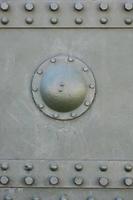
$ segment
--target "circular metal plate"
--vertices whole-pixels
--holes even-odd
[[[93,73],[87,65],[79,59],[74,57],[59,55],[45,61],[37,68],[33,76],[31,86],[33,99],[36,105],[39,109],[43,113],[52,118],[60,120],[68,120],[76,118],[80,116],[89,109],[95,97],[96,89],[95,81]]]

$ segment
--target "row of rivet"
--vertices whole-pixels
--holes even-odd
[[[67,196],[69,195],[64,194],[63,196],[62,194],[60,198],[59,196],[59,200],[67,200],[71,199]],[[9,195],[7,195],[2,199],[5,200],[13,200],[13,197]],[[37,196],[33,197],[31,197],[31,200],[41,200],[41,198]],[[95,196],[94,198],[91,194],[91,196],[88,196],[86,200],[95,200]],[[124,199],[118,196],[113,199],[115,200],[122,200]]]
[[[33,17],[29,16],[25,18],[25,21],[28,25],[33,24],[34,20]],[[75,24],[79,25],[83,24],[83,18],[81,17],[76,17],[74,20]],[[3,25],[7,25],[9,22],[9,18],[5,16],[1,18],[1,22]],[[50,23],[54,25],[58,24],[59,20],[57,17],[53,17],[51,18],[50,19]],[[107,17],[101,17],[99,21],[100,23],[104,25],[108,23],[108,21],[109,21]],[[130,25],[133,23],[133,19],[129,17],[124,19],[125,24]]]
[[[60,6],[58,3],[54,2],[53,2],[49,4],[49,8],[51,11],[55,11],[59,10]],[[101,2],[99,5],[99,10],[104,11],[110,10],[109,9],[109,4],[105,2]],[[24,7],[26,11],[33,11],[35,7],[34,3],[30,2],[29,2],[25,4]],[[84,4],[81,2],[76,2],[78,3],[74,3],[74,9],[77,11],[82,11],[84,8]],[[133,3],[127,2],[123,4],[123,6],[126,11],[130,11],[133,10]],[[8,11],[10,7],[8,3],[6,2],[2,2],[0,5],[1,10],[4,11]]]
[[[97,180],[98,184],[103,187],[107,187],[110,183],[110,182],[109,178],[105,177],[99,177]],[[60,184],[60,180],[61,181],[59,177],[55,176],[52,176],[48,177],[49,186],[50,185],[55,186]],[[84,178],[81,176],[76,176],[72,178],[72,183],[73,181],[74,185],[78,186],[82,186],[84,183]],[[29,186],[33,185],[36,181],[34,177],[30,176],[25,176],[23,179],[23,183],[28,186]],[[125,177],[124,179],[123,177],[122,183],[126,186],[128,187],[133,186],[133,178],[131,177]],[[1,176],[0,179],[0,184],[5,185],[9,184],[10,182],[10,178],[7,176]]]
[[[54,162],[49,164],[49,169],[52,171],[57,171],[59,169],[59,165],[56,163]],[[34,167],[32,163],[26,163],[24,166],[24,168],[26,171],[30,171],[33,170]],[[82,163],[77,163],[74,165],[74,169],[77,171],[82,171],[84,167]],[[131,172],[133,170],[133,166],[129,163],[128,162],[125,166],[124,164],[124,170],[127,172]],[[9,165],[7,162],[4,162],[0,164],[0,168],[3,170],[8,170],[10,166]],[[108,169],[108,165],[105,165],[103,164],[99,166],[99,170],[103,172],[106,172]]]

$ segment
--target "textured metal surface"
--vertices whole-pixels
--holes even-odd
[[[91,1],[83,0],[80,1],[76,0],[70,0],[64,1],[60,0],[54,1],[41,0],[35,1],[36,0],[30,1],[14,1],[8,0],[6,4],[1,0],[1,8],[0,17],[1,21],[0,26],[1,28],[8,27],[38,27],[42,28],[51,27],[71,27],[76,28],[83,27],[90,28],[101,27],[106,28],[104,27],[116,28],[120,27],[124,28],[133,27],[133,0],[94,0],[96,1],[90,0]]]

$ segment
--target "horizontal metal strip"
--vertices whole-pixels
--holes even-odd
[[[0,160],[0,187],[17,187],[49,188],[53,187],[58,188],[133,188],[133,161],[106,161],[108,160],[103,161],[83,160],[25,160]]]

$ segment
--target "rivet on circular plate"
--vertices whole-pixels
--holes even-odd
[[[74,166],[75,170],[78,171],[82,171],[83,169],[83,165],[80,163],[76,163]]]
[[[105,177],[101,177],[98,179],[99,185],[100,185],[104,187],[106,187],[109,183],[109,179]]]
[[[6,195],[4,198],[4,200],[13,200],[13,197],[9,195]]]
[[[28,176],[24,178],[24,183],[27,185],[33,185],[35,181],[33,177],[29,176]]]
[[[84,7],[83,3],[79,2],[78,2],[74,4],[74,9],[78,11],[80,11],[84,9]]]
[[[106,17],[102,17],[101,19],[100,17],[100,23],[103,24],[107,24],[108,20]]]
[[[8,170],[9,168],[9,164],[7,162],[3,162],[1,165],[1,169],[4,170]]]
[[[38,106],[40,110],[44,108],[44,105],[43,104],[39,104]]]
[[[68,59],[69,62],[73,62],[75,60],[73,58],[69,56]]]
[[[75,185],[79,186],[83,184],[84,183],[84,179],[80,176],[76,177],[78,176],[74,177],[73,182]]]
[[[49,184],[52,185],[58,185],[59,183],[59,178],[55,176],[51,176],[50,178],[49,176]]]
[[[33,164],[31,163],[27,163],[24,165],[24,169],[27,171],[31,171],[33,168]]]
[[[33,18],[29,16],[25,18],[25,22],[28,24],[32,24],[33,22]]]
[[[34,4],[30,2],[29,2],[24,5],[26,6],[24,6],[26,11],[32,11],[34,8]]]
[[[31,200],[41,200],[40,197],[35,196],[34,198],[33,196]]]
[[[133,3],[129,2],[128,2],[124,4],[124,9],[127,11],[131,11],[133,8]]]
[[[37,74],[42,75],[43,74],[43,70],[41,69],[40,68],[37,72]]]
[[[38,87],[34,86],[32,86],[32,90],[33,92],[37,92],[38,91]]]
[[[51,11],[55,11],[59,10],[59,4],[55,2],[52,2],[49,6],[49,8]]]
[[[133,184],[133,178],[129,177],[126,177],[126,179],[125,177],[123,181],[125,186],[132,186]]]
[[[54,119],[56,119],[60,116],[59,115],[58,113],[53,113],[53,115],[52,115]]]
[[[1,10],[4,11],[8,11],[9,9],[9,4],[6,2],[2,2],[0,5]]]
[[[123,200],[123,198],[119,197],[115,197],[115,199],[113,200]]]
[[[69,200],[68,196],[65,194],[64,194],[58,199],[61,200]]]
[[[51,63],[55,63],[56,62],[56,58],[51,58],[50,61]]]
[[[130,164],[126,164],[124,167],[125,171],[127,172],[131,172],[133,168],[133,166]]]
[[[87,72],[89,70],[88,67],[84,67],[83,70],[85,72]]]
[[[75,118],[76,117],[76,113],[73,112],[70,114],[72,118]]]
[[[108,3],[104,2],[101,2],[99,6],[100,10],[102,11],[106,11],[110,8],[109,7]]]
[[[100,171],[104,172],[108,170],[108,166],[103,164],[99,166]]]
[[[89,87],[90,89],[94,89],[95,87],[95,85],[94,84],[90,84]]]
[[[9,19],[5,16],[1,18],[1,22],[4,26],[5,25],[9,23]]]
[[[56,163],[50,163],[49,167],[51,171],[57,171],[58,169],[58,164]]]
[[[53,24],[57,24],[58,22],[58,18],[54,17],[53,16],[50,20],[51,23]]]
[[[7,185],[9,182],[9,178],[6,176],[1,176],[0,179],[0,183],[3,185]]]
[[[86,199],[89,200],[94,200],[96,199],[92,196],[90,196]]]
[[[88,107],[90,104],[90,102],[89,101],[85,101],[84,105]]]
[[[130,18],[126,18],[125,20],[125,24],[129,25],[132,24],[133,20]]]
[[[79,25],[83,23],[83,19],[80,17],[76,17],[75,19],[75,23]]]

